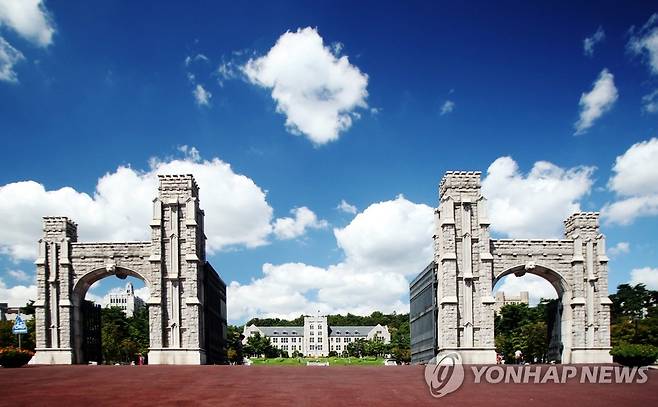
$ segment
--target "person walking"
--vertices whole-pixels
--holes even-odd
[[[517,349],[515,352],[514,357],[515,355],[515,362],[516,364],[520,364],[522,363],[522,359],[523,355],[521,351]]]

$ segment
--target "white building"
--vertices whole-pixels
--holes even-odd
[[[117,293],[108,293],[103,299],[101,303],[104,308],[117,307],[123,310],[127,317],[133,317],[134,311],[144,306],[145,304],[143,300],[135,295],[133,286],[131,282],[128,282],[123,292]]]
[[[493,309],[495,313],[499,313],[502,307],[506,305],[513,304],[529,304],[529,293],[526,291],[521,291],[518,296],[507,296],[503,291],[498,291],[495,296],[495,301]]]
[[[390,334],[387,327],[382,325],[370,326],[328,326],[327,316],[304,316],[304,326],[272,327],[258,327],[254,325],[245,326],[243,344],[247,343],[248,338],[256,333],[269,338],[273,346],[291,355],[296,351],[308,357],[327,357],[330,351],[335,351],[340,355],[350,343],[360,339],[369,340],[378,339],[387,344],[390,343]]]

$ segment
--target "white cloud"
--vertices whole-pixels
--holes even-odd
[[[338,139],[341,132],[345,131],[351,127],[356,108],[368,108],[366,104],[368,76],[351,64],[346,56],[340,56],[323,43],[323,39],[315,29],[310,27],[283,34],[265,56],[250,60],[241,68],[251,83],[271,90],[271,95],[277,104],[277,111],[286,115],[286,128],[294,134],[303,134],[316,145],[321,145]]]
[[[237,78],[239,73],[239,69],[233,61],[227,61],[220,64],[217,69],[218,82],[222,87],[225,81]]]
[[[208,91],[200,84],[196,84],[196,86],[193,91],[193,93],[196,103],[200,106],[209,106],[210,100],[212,97],[212,93]]]
[[[49,13],[41,0],[0,0],[0,26],[8,26],[24,38],[40,46],[45,47],[51,44],[53,35],[55,32]]]
[[[584,54],[591,57],[594,52],[594,46],[601,42],[605,39],[605,33],[603,29],[599,26],[595,33],[593,33],[590,37],[586,37],[583,41],[583,46]]]
[[[25,58],[22,53],[10,45],[4,38],[0,37],[0,81],[3,81],[13,83],[17,83],[18,79],[17,75],[13,68],[19,62]]]
[[[614,165],[612,169],[614,173],[608,184],[610,188],[615,192],[627,196],[638,195],[648,193],[653,194],[658,192],[658,138],[652,138],[652,139],[640,142],[633,145],[622,155],[617,157]]]
[[[442,106],[441,109],[441,113],[439,114],[444,115],[450,113],[454,110],[455,106],[455,104],[454,102],[450,100],[446,100]]]
[[[630,251],[630,244],[627,242],[619,242],[614,246],[609,249],[608,252],[611,256],[616,257],[623,254],[628,254]]]
[[[123,166],[99,179],[93,196],[69,187],[53,190],[46,190],[43,185],[33,181],[21,181],[0,186],[0,253],[8,254],[15,259],[34,259],[38,240],[42,233],[42,216],[68,216],[79,224],[78,230],[81,240],[102,241],[118,241],[145,240],[149,238],[149,224],[152,213],[151,201],[157,194],[157,174],[193,174],[200,187],[201,206],[206,210],[205,231],[208,239],[207,246],[210,253],[236,245],[252,247],[266,244],[271,230],[272,209],[266,201],[266,193],[248,177],[235,173],[230,165],[217,158],[202,161],[199,157],[189,156],[182,159],[173,159],[166,161],[152,159],[150,170],[143,172]]]
[[[658,290],[658,268],[643,267],[645,268],[633,269],[631,272],[631,279],[630,284],[635,285],[639,284],[643,284],[649,289],[654,290]]]
[[[184,154],[185,157],[189,160],[195,162],[201,162],[201,158],[199,150],[193,146],[184,145],[177,147],[177,150]]]
[[[557,299],[557,293],[554,287],[545,279],[539,276],[527,273],[521,277],[517,277],[513,274],[503,277],[500,283],[497,284],[494,292],[502,291],[508,296],[518,296],[520,292],[525,291],[529,292],[529,301],[531,306],[537,305],[541,299]]]
[[[7,274],[17,280],[22,281],[29,281],[34,279],[34,277],[29,275],[25,272],[21,270],[9,270],[8,269]]]
[[[345,261],[326,267],[317,267],[300,263],[289,263],[278,265],[264,264],[262,276],[246,284],[232,282],[228,288],[229,315],[233,321],[241,321],[257,316],[292,318],[304,313],[343,313],[368,314],[375,310],[408,312],[408,282],[405,277],[417,274],[432,260],[433,209],[428,206],[411,202],[400,196],[393,200],[373,204],[356,216],[347,227],[333,230],[338,245],[345,253]]]
[[[658,14],[653,14],[649,19],[645,25],[636,32],[634,27],[631,28],[632,35],[627,45],[628,48],[631,53],[645,57],[652,73],[658,75]]]
[[[350,204],[343,199],[342,199],[340,203],[336,208],[337,209],[350,214],[356,214],[357,210],[356,206]]]
[[[602,215],[607,223],[615,223],[625,225],[632,223],[637,217],[658,215],[658,137],[632,145],[625,153],[617,157],[612,170],[614,174],[608,182],[608,188],[618,195],[618,200],[612,203],[607,203],[602,209]]]
[[[145,301],[148,301],[150,298],[150,291],[148,287],[149,286],[143,286],[145,287],[138,288],[134,290],[135,296],[140,298]]]
[[[642,97],[643,109],[648,114],[658,113],[658,89],[657,89],[650,93]]]
[[[307,229],[319,229],[326,228],[328,225],[327,221],[318,219],[315,213],[306,207],[293,208],[291,211],[294,217],[277,218],[273,226],[273,231],[277,238],[284,240],[296,238],[301,236],[306,233]]]
[[[29,286],[19,285],[10,288],[6,286],[5,282],[0,277],[0,298],[3,302],[7,302],[10,307],[24,306],[29,300],[37,300],[37,288],[35,284],[27,285]]]
[[[589,93],[582,93],[579,103],[581,108],[579,120],[575,123],[576,135],[585,133],[589,128],[593,126],[594,122],[604,114],[610,110],[618,98],[618,92],[614,82],[614,77],[607,69],[603,69],[594,83],[593,88]]]
[[[509,237],[522,238],[535,237],[539,238],[560,237],[563,232],[563,220],[573,213],[580,210],[579,201],[591,191],[593,167],[578,167],[564,169],[545,161],[537,161],[527,175],[520,173],[517,163],[510,157],[500,157],[489,166],[486,176],[482,182],[482,192],[487,199],[492,230]]]

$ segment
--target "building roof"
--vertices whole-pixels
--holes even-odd
[[[348,337],[363,336],[367,336],[370,331],[377,326],[330,326],[329,335],[331,337]]]
[[[258,326],[257,328],[266,336],[270,337],[277,336],[300,337],[304,335],[304,326],[286,326],[262,327]]]
[[[266,336],[271,337],[275,336],[280,337],[300,337],[304,336],[304,326],[255,326]],[[376,328],[376,326],[329,326],[329,337],[354,337],[367,336],[372,329]]]

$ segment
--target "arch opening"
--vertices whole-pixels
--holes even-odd
[[[133,269],[121,267],[106,267],[90,271],[75,281],[71,297],[73,309],[72,316],[73,338],[75,362],[80,364],[95,363],[124,363],[137,362],[140,355],[146,357],[149,346],[149,319],[147,303],[151,288],[149,280],[141,273]]]
[[[494,307],[495,316],[494,331],[496,350],[507,363],[558,363],[569,360],[569,347],[570,317],[568,307],[564,307],[564,299],[569,298],[571,288],[563,276],[548,267],[530,263],[523,265],[518,265],[507,269],[495,276],[492,282],[492,290],[496,301]],[[522,354],[521,360],[517,359],[519,350]],[[512,306],[504,308],[507,304]]]

